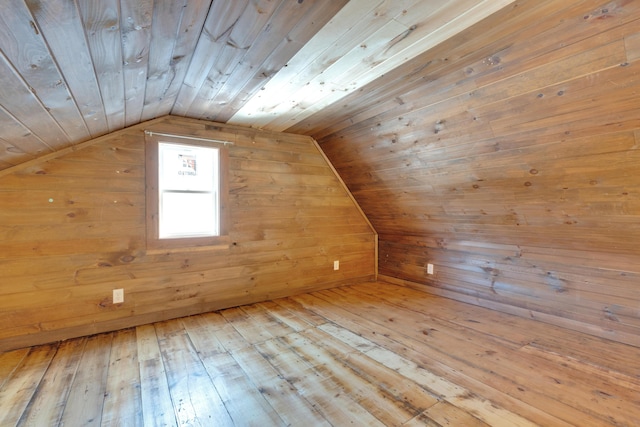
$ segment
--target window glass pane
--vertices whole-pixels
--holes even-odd
[[[158,146],[159,162],[158,166],[159,178],[158,182],[159,192],[159,238],[173,238],[211,236],[219,235],[218,189],[219,181],[219,149],[208,147],[160,142]]]
[[[193,191],[217,191],[218,180],[219,150],[216,148],[165,143],[159,143],[159,188],[161,192],[168,190]]]
[[[159,238],[170,238],[200,236],[215,236],[219,234],[218,226],[219,222],[217,212],[217,200],[216,193],[193,193],[165,192],[160,194],[160,205]]]

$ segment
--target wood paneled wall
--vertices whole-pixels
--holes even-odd
[[[169,116],[120,131],[0,173],[0,313],[0,350],[114,329],[266,299],[373,279],[376,273],[376,234],[314,141],[308,137],[249,129]],[[201,250],[146,251],[145,242],[144,130],[227,140],[235,143],[230,148],[230,245],[220,248]],[[124,288],[125,303],[118,306],[111,303],[112,289]],[[333,260],[340,260],[340,270],[334,271]]]
[[[445,296],[558,324],[640,346],[640,66],[640,2],[624,0],[604,1],[522,0],[393,72],[337,105],[289,130],[313,133],[380,235],[379,262],[381,275],[423,287]],[[434,276],[427,275],[426,264],[435,264]]]

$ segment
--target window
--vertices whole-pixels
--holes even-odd
[[[226,209],[227,189],[226,184],[227,150],[223,142],[180,136],[169,135],[146,131],[146,192],[147,248],[154,249],[183,248],[209,246],[226,243]]]
[[[158,146],[158,187],[159,201],[158,224],[158,235],[160,239],[171,238],[219,236],[219,149],[215,148],[160,142]]]

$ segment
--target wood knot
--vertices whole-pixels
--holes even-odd
[[[499,64],[501,61],[500,57],[496,56],[491,56],[485,60],[485,63],[492,66],[495,65]]]
[[[524,186],[528,187],[532,186],[532,183],[528,181],[524,183]]]

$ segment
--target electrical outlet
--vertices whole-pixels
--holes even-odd
[[[113,292],[113,296],[112,301],[113,299],[113,304],[119,304],[124,303],[124,289],[114,289]]]
[[[432,275],[434,274],[434,265],[430,263],[428,263],[427,266],[427,274]]]
[[[334,270],[339,270],[339,260],[335,260],[334,263],[334,267],[333,265]]]

